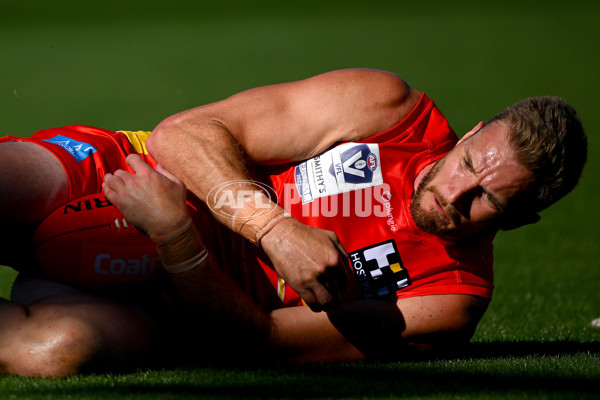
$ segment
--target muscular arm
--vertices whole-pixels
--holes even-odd
[[[212,199],[207,198],[208,193],[220,183],[250,179],[247,169],[247,164],[269,164],[304,160],[319,154],[338,142],[362,140],[394,126],[408,114],[418,100],[418,92],[409,88],[405,81],[391,73],[369,70],[341,70],[320,75],[305,80],[256,88],[239,93],[221,101],[182,112],[166,119],[156,127],[147,142],[147,147],[156,160],[181,179],[189,190],[211,206]],[[238,232],[252,241],[261,224],[259,220],[253,228]],[[236,222],[220,213],[214,217],[235,230]],[[240,214],[252,214],[250,209]]]
[[[232,332],[236,332],[237,347],[233,348],[226,343],[217,351],[236,356],[262,354],[270,354],[274,359],[298,362],[345,362],[361,360],[394,359],[405,357],[417,351],[464,344],[470,339],[487,306],[487,301],[468,295],[437,295],[387,301],[364,299],[344,302],[338,310],[314,314],[308,307],[293,307],[277,309],[267,313],[258,308],[236,287],[216,269],[206,265],[181,274],[171,274],[171,280],[179,290],[180,300],[189,306],[190,318],[200,315],[203,321],[213,321],[217,324],[204,324],[203,330],[213,330],[212,334],[229,338]]]
[[[392,127],[402,120],[412,109],[419,97],[419,92],[409,87],[406,82],[396,75],[384,71],[366,70],[339,70],[299,81],[254,88],[234,95],[224,100],[185,111],[167,118],[156,127],[147,144],[151,152],[167,169],[192,181],[192,186],[182,178],[188,189],[200,195],[204,179],[188,179],[203,177],[204,171],[189,167],[203,165],[205,160],[220,162],[224,155],[220,150],[225,150],[225,157],[238,158],[234,146],[239,145],[251,163],[267,164],[303,160],[319,154],[337,142],[362,140]],[[232,172],[228,168],[216,172],[224,175]],[[215,164],[224,168],[228,165]]]
[[[322,313],[313,313],[305,307],[297,307],[274,310],[271,315],[273,333],[270,338],[270,346],[278,350],[278,355],[292,361],[305,362],[329,362],[383,359],[398,359],[416,351],[439,348],[443,346],[464,344],[471,338],[479,321],[487,307],[487,301],[473,296],[465,295],[435,295],[387,301],[362,299],[344,303],[339,310]]]
[[[216,204],[207,196],[211,189],[224,182],[249,180],[248,164],[270,164],[307,159],[320,153],[338,142],[364,139],[394,126],[406,116],[417,102],[420,93],[408,87],[404,80],[390,73],[370,70],[343,70],[324,74],[301,81],[261,87],[245,91],[219,102],[195,108],[170,117],[158,125],[148,140],[148,149],[157,160],[184,182],[187,188],[210,206]],[[343,272],[345,268],[345,252],[334,234],[305,226],[292,218],[280,219],[276,230],[267,232],[260,243],[279,273],[315,310],[335,302],[337,287],[343,287]],[[272,217],[284,212],[279,206],[263,198],[260,204],[269,203],[272,211],[255,218],[257,207],[253,201],[245,202],[243,209],[222,209],[214,215],[216,219],[253,242],[258,242],[257,233],[267,226]],[[253,190],[251,185],[239,185],[231,190]],[[289,265],[289,253],[296,254],[296,264]]]

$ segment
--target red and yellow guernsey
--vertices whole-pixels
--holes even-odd
[[[282,172],[271,169],[264,181],[272,186],[282,207],[294,217],[305,224],[335,232],[349,255],[349,264],[364,297],[371,298],[394,296],[400,298],[437,294],[469,294],[491,299],[493,288],[492,254],[493,246],[490,238],[473,243],[453,243],[424,232],[415,225],[410,212],[410,205],[415,178],[424,167],[445,155],[457,143],[457,137],[440,111],[428,97],[423,96],[409,115],[395,127],[361,142],[343,143],[314,158],[289,167]],[[258,260],[286,305],[300,304],[300,297],[282,282],[263,256]]]
[[[420,230],[415,224],[409,211],[415,177],[424,167],[445,155],[457,143],[457,138],[443,115],[429,98],[424,95],[408,116],[396,126],[361,142],[343,143],[311,159],[296,164],[257,167],[256,179],[273,189],[280,205],[295,218],[306,224],[335,232],[349,255],[348,268],[352,268],[363,297],[371,298],[395,296],[399,298],[437,294],[470,294],[490,299],[493,291],[492,250],[491,237],[475,241],[457,243],[446,241]],[[39,131],[30,138],[2,137],[0,141],[28,141],[44,147],[54,153],[64,166],[69,180],[70,198],[74,201],[82,196],[100,193],[104,174],[120,168],[133,172],[125,161],[127,154],[138,153],[152,166],[157,165],[145,149],[145,141],[150,132],[115,132],[92,127],[78,125]],[[223,271],[236,281],[253,300],[267,309],[302,304],[302,300],[278,275],[261,249],[216,222],[205,207],[192,199],[195,206],[190,209],[203,240],[220,262]],[[95,265],[82,263],[77,279],[81,279],[83,270],[92,270]],[[109,278],[116,281],[123,280],[121,275],[115,274]],[[91,272],[86,279],[93,280],[95,275]],[[97,274],[100,281],[106,278]]]

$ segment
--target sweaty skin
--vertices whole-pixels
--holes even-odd
[[[459,239],[483,232],[492,232],[501,228],[502,216],[510,206],[511,199],[526,190],[534,180],[533,174],[519,163],[509,144],[506,133],[506,126],[502,123],[493,123],[484,127],[480,123],[462,138],[454,149],[434,165],[428,166],[421,174],[421,182],[417,185],[411,208],[414,220],[425,231],[450,239]]]

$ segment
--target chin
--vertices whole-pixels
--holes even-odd
[[[411,214],[414,222],[420,229],[430,234],[439,235],[443,232],[448,231],[448,227],[442,226],[440,221],[425,211],[419,210],[411,210]]]

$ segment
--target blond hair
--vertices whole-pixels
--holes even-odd
[[[509,139],[511,146],[516,153],[520,163],[531,171],[535,177],[535,182],[526,195],[526,201],[530,201],[534,211],[541,211],[569,193],[578,184],[587,156],[587,139],[580,119],[573,107],[560,97],[545,96],[525,99],[501,111],[492,121],[502,121],[508,125]]]

